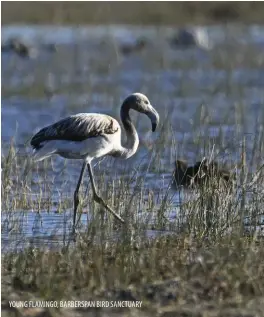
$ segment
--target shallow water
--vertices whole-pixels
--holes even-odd
[[[69,243],[73,243],[72,236],[72,212],[69,211],[61,213],[41,211],[41,213],[20,211],[16,211],[15,213],[7,213],[3,212],[1,218],[1,252],[18,251],[27,247],[52,248],[57,248],[65,246],[68,246]],[[140,214],[138,221],[147,223],[149,228],[142,231],[141,232],[146,239],[150,239],[154,237],[175,233],[175,226],[173,231],[170,227],[159,231],[150,225],[155,223],[155,221],[153,213],[147,216]],[[264,236],[264,215],[261,215],[255,225],[250,224],[250,219],[245,218],[245,233],[255,233],[260,236]],[[77,226],[77,232],[80,233],[85,234],[91,216],[89,213],[82,213]],[[103,234],[104,241],[109,240],[115,240],[121,238],[120,233],[112,231]],[[172,222],[177,218],[178,209],[174,207],[174,211],[169,213],[169,218]],[[101,236],[99,228],[97,231],[97,235]],[[97,240],[102,242],[102,238],[100,237]]]
[[[67,212],[63,213],[49,212],[44,211],[40,213],[32,212],[17,212],[11,215],[6,213],[2,213],[2,241],[1,252],[18,251],[27,247],[50,248],[54,249],[68,245],[73,243],[72,228],[72,212]],[[104,232],[102,241],[102,233],[99,228],[97,231],[98,239],[98,243],[104,241],[116,240],[120,238],[120,234],[114,231],[110,232]],[[89,214],[83,213],[81,216],[77,226],[77,232],[85,235],[90,218]],[[149,239],[155,237],[172,233],[174,231],[167,230],[145,229],[143,235]]]
[[[160,114],[163,126],[155,136],[149,136],[150,124],[144,116],[133,114],[140,137],[141,143],[137,154],[126,162],[110,159],[106,159],[95,168],[95,175],[106,175],[107,180],[118,179],[120,172],[124,176],[130,177],[137,167],[139,175],[144,174],[151,158],[151,149],[155,149],[159,161],[152,162],[145,177],[144,186],[156,193],[165,193],[170,183],[175,157],[186,157],[191,163],[208,154],[209,149],[203,147],[203,140],[210,136],[217,158],[233,163],[240,159],[241,140],[244,135],[247,140],[248,161],[250,160],[254,137],[263,133],[264,117],[264,28],[259,26],[220,26],[201,28],[202,32],[207,32],[211,48],[196,47],[180,48],[170,46],[168,39],[175,33],[175,29],[152,27],[143,28],[131,27],[52,27],[10,26],[2,28],[2,42],[16,36],[39,48],[38,55],[33,58],[23,58],[13,54],[3,53],[1,57],[2,61],[2,151],[6,153],[11,137],[14,137],[17,150],[22,162],[30,150],[24,143],[42,127],[70,114],[81,112],[100,112],[109,114],[118,119],[121,101],[131,92],[140,91],[147,95]],[[51,164],[46,167],[47,175],[45,182],[51,185],[52,200],[56,200],[60,191],[66,197],[71,198],[80,168],[80,162],[70,161],[65,165],[64,160],[54,157]],[[38,237],[52,236],[53,226],[63,223],[65,215],[55,214],[44,214],[42,229],[36,233]],[[140,52],[123,55],[120,48],[124,45],[133,45],[138,37],[144,37],[147,42],[146,48]],[[34,213],[27,213],[25,222],[19,220],[22,229],[20,235],[27,240],[33,236],[32,225],[36,216]],[[39,192],[43,179],[33,173],[31,177],[35,182],[33,195]],[[58,51],[51,52],[40,49],[43,44],[56,44]],[[2,232],[2,240],[5,247],[11,244],[9,237],[11,233],[7,231]],[[178,206],[178,195],[171,192],[173,203]],[[254,157],[255,162],[261,162],[264,153],[259,153],[259,157]],[[6,217],[2,215],[2,228]],[[55,235],[61,235],[60,231]]]

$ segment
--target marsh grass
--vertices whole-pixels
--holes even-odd
[[[256,311],[264,307],[258,301],[264,294],[264,255],[262,238],[256,232],[263,209],[264,186],[263,166],[250,173],[245,160],[246,141],[242,142],[241,153],[241,162],[235,168],[237,174],[236,181],[226,185],[216,178],[193,192],[179,190],[180,204],[176,219],[170,219],[170,211],[176,208],[172,198],[176,193],[170,191],[171,182],[159,192],[151,193],[146,182],[147,174],[152,170],[159,174],[156,162],[160,160],[164,136],[161,131],[160,142],[156,143],[159,148],[153,147],[150,156],[145,173],[139,173],[140,165],[132,173],[125,165],[120,173],[110,181],[106,181],[108,176],[100,167],[97,179],[98,187],[105,197],[127,220],[124,226],[114,223],[99,206],[93,203],[90,191],[85,183],[82,190],[81,210],[88,206],[90,217],[86,228],[80,227],[77,242],[53,249],[49,249],[44,246],[24,248],[23,251],[6,253],[2,258],[2,275],[6,277],[4,299],[8,299],[10,292],[23,293],[24,298],[30,299],[32,295],[50,300],[75,298],[89,300],[99,299],[118,300],[143,300],[145,313],[157,310],[165,316],[167,311],[173,313],[185,313],[189,316],[193,316],[191,309],[196,306],[201,317],[210,308],[218,317],[223,313],[234,317],[239,312],[249,312],[249,316],[256,316]],[[48,166],[50,162],[37,165],[16,157],[15,145],[11,142],[9,151],[2,161],[3,166],[2,189],[2,207],[14,216],[16,208],[37,211],[52,210],[52,203],[49,198],[54,188],[50,182]],[[70,201],[63,196],[56,206],[59,212],[64,212],[70,207]],[[27,173],[34,173],[41,181],[32,200],[32,177]],[[149,228],[162,230],[163,235],[150,239],[146,232]],[[246,214],[250,223],[250,230],[245,231],[244,220]],[[254,310],[249,309],[251,301],[255,303]],[[211,158],[214,158],[214,149],[210,149]],[[22,161],[23,168],[18,167]],[[66,180],[62,176],[61,183]]]
[[[182,313],[187,309],[190,313],[186,316],[193,316],[193,307],[199,311],[198,316],[202,316],[208,309],[217,316],[225,315],[234,316],[246,313],[250,316],[257,316],[263,307],[261,300],[264,291],[263,284],[264,269],[263,262],[263,243],[251,238],[244,238],[235,234],[218,238],[217,240],[193,238],[188,235],[173,235],[152,240],[142,239],[140,244],[132,248],[130,244],[120,243],[107,243],[93,244],[90,240],[80,239],[75,247],[66,252],[35,249],[26,250],[22,253],[5,256],[3,262],[4,273],[13,277],[9,280],[15,293],[25,293],[24,298],[32,299],[32,295],[51,300],[64,298],[74,298],[80,300],[93,300],[97,299],[112,300],[143,300],[143,311],[137,312],[141,316],[145,311],[155,313],[168,311]],[[252,309],[250,303],[255,304]]]

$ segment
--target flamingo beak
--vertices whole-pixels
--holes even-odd
[[[152,106],[148,112],[146,112],[146,114],[149,118],[151,120],[152,126],[152,132],[156,132],[155,131],[159,123],[159,115],[157,111],[156,111]]]

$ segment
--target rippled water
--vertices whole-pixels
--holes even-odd
[[[121,101],[131,92],[140,91],[146,94],[159,112],[164,126],[155,136],[149,136],[150,124],[146,118],[137,114],[133,115],[141,140],[140,147],[136,155],[126,162],[116,162],[112,159],[105,160],[95,170],[96,175],[104,173],[109,180],[118,178],[120,172],[129,176],[138,165],[140,171],[144,172],[151,156],[147,144],[157,144],[159,162],[155,162],[146,176],[146,185],[155,192],[165,191],[170,183],[174,160],[176,156],[188,158],[192,162],[207,153],[201,145],[210,136],[215,151],[220,159],[236,162],[240,156],[239,150],[242,137],[246,135],[248,160],[252,152],[253,137],[263,132],[264,116],[263,106],[264,96],[264,28],[259,26],[222,26],[201,28],[202,32],[207,32],[211,48],[196,47],[180,48],[170,46],[169,40],[176,31],[172,28],[150,27],[146,28],[130,27],[46,27],[14,26],[2,28],[2,42],[13,36],[17,36],[40,49],[36,58],[23,58],[13,54],[3,53],[1,57],[2,61],[2,150],[5,154],[12,136],[21,157],[30,151],[24,143],[42,127],[70,114],[81,112],[100,112],[109,114],[118,119]],[[68,162],[65,168],[63,159],[53,158],[48,174],[56,190],[52,191],[55,201],[58,194],[58,188],[67,195],[72,195],[80,168],[80,162]],[[65,215],[41,213],[45,228],[36,235],[43,236],[45,231],[51,235],[55,222],[63,224]],[[27,238],[34,237],[33,226],[36,215],[30,213],[21,217],[22,235]],[[141,51],[122,55],[122,46],[133,45],[139,37],[144,37],[148,45]],[[56,44],[56,51],[46,51],[41,49],[42,44]],[[2,240],[5,245],[10,243],[8,229],[3,231]],[[2,212],[2,228],[9,216]],[[259,157],[255,157],[256,162],[261,161],[263,153],[259,153]],[[162,139],[162,134],[166,134],[166,140]],[[174,201],[177,205],[177,194]],[[42,180],[36,179],[36,184]]]

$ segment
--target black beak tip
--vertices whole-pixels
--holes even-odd
[[[157,125],[157,123],[152,123],[152,132],[155,132]]]

